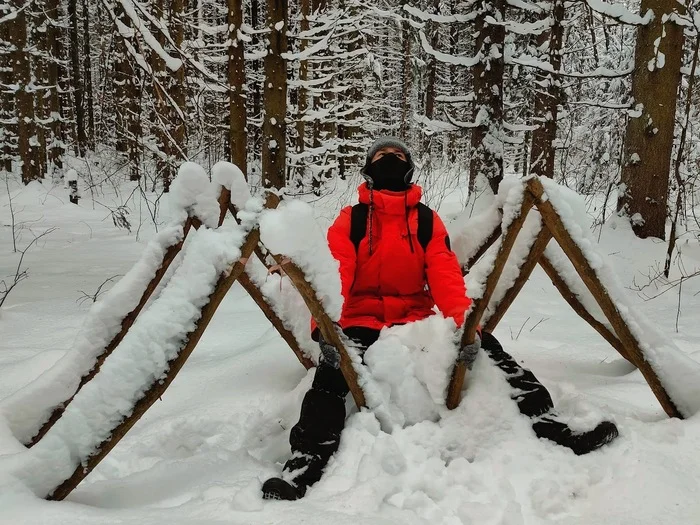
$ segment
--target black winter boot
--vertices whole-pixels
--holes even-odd
[[[575,454],[580,455],[586,454],[603,446],[612,441],[619,435],[618,430],[614,423],[607,421],[600,422],[594,429],[588,431],[576,432],[571,429],[568,425],[550,417],[545,417],[533,424],[532,427],[538,437],[550,440],[560,445],[571,449]]]
[[[262,487],[263,499],[270,500],[286,500],[290,501],[297,500],[303,497],[306,491],[306,487],[302,486],[298,487],[280,478],[275,477],[265,481]]]

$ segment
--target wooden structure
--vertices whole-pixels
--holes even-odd
[[[488,277],[484,294],[476,300],[466,320],[462,340],[465,344],[474,341],[476,329],[482,322],[485,330],[492,331],[515,299],[537,263],[542,266],[569,304],[627,359],[641,371],[669,416],[681,417],[680,413],[644,356],[637,341],[580,249],[573,240],[550,201],[543,198],[544,190],[537,177],[526,181],[526,189],[520,212],[501,233],[498,228],[491,233],[474,258],[478,257],[501,238],[494,267]],[[300,268],[280,254],[267,253],[260,241],[260,230],[255,226],[248,231],[240,248],[241,258],[232,262],[227,270],[221,274],[207,302],[201,309],[201,315],[194,329],[185,335],[176,357],[168,363],[167,374],[146,387],[144,395],[136,402],[131,413],[112,428],[109,437],[100,444],[92,455],[81,458],[72,475],[55,488],[47,497],[53,500],[62,500],[89,474],[170,385],[191,354],[224,297],[234,282],[238,281],[261,309],[307,370],[314,364],[302,351],[294,336],[284,325],[261,291],[247,274],[246,267],[249,257],[255,256],[269,269],[268,260],[275,260],[300,294],[318,325],[323,338],[338,348],[341,356],[341,368],[357,406],[365,406],[365,398],[357,380],[357,374],[346,348],[347,339],[326,312],[311,285]],[[202,222],[191,213],[182,226],[183,237],[165,251],[159,268],[145,289],[136,307],[122,319],[120,332],[100,351],[92,368],[84,373],[79,385],[71,397],[58,403],[52,414],[27,445],[32,446],[40,441],[60,418],[77,393],[98,374],[105,361],[117,348],[144,308],[183,246],[189,231],[202,227]],[[542,228],[529,248],[529,254],[519,269],[518,277],[488,318],[483,317],[516,239],[529,213],[535,207],[542,217]],[[609,320],[614,332],[598,321],[584,308],[544,255],[545,248],[552,237],[560,245]],[[451,409],[458,405],[467,370],[461,362],[456,363],[448,392],[447,405]],[[219,227],[230,213],[234,221],[239,219],[229,190],[222,188],[218,199],[220,208]],[[268,209],[276,208],[280,201],[274,193],[267,193],[265,205]]]
[[[574,310],[608,341],[622,356],[639,369],[666,413],[672,417],[683,417],[653,368],[643,354],[639,340],[631,330],[594,269],[565,226],[561,217],[547,197],[540,179],[533,176],[525,182],[524,195],[520,210],[507,227],[495,229],[470,261],[470,265],[482,255],[501,237],[500,243],[493,268],[488,276],[482,297],[474,298],[473,306],[466,317],[462,339],[463,344],[474,343],[477,328],[481,323],[485,332],[493,331],[527,281],[536,264],[540,264],[564,298]],[[529,248],[528,254],[519,269],[518,276],[487,318],[485,313],[518,235],[528,215],[534,207],[541,215],[541,229]],[[592,316],[570,289],[565,281],[545,255],[545,249],[552,238],[556,241],[573,265],[578,275],[597,302],[612,327],[613,331]],[[452,409],[458,406],[466,375],[468,371],[465,363],[457,362],[453,370],[446,401],[448,408]]]
[[[339,349],[341,357],[341,368],[358,406],[365,406],[364,395],[357,381],[357,375],[346,349],[347,340],[325,311],[315,291],[299,267],[281,254],[266,253],[260,241],[260,231],[256,225],[248,231],[240,248],[241,258],[233,262],[226,271],[221,274],[207,302],[201,309],[201,315],[194,329],[187,333],[176,357],[168,363],[168,371],[164,376],[147,387],[143,396],[136,402],[130,415],[124,418],[111,429],[110,437],[101,443],[90,457],[81,458],[72,475],[52,491],[46,498],[52,500],[63,500],[93,470],[165,391],[185,364],[225,296],[233,284],[238,281],[260,308],[290,347],[304,367],[308,369],[315,365],[303,352],[294,336],[287,328],[246,271],[247,260],[254,255],[269,268],[266,262],[270,256],[288,277],[300,294],[318,325],[323,337]],[[69,398],[58,403],[49,417],[26,445],[30,447],[38,443],[61,417],[80,390],[97,375],[105,361],[118,347],[145,307],[178,254],[182,251],[187,234],[193,229],[202,228],[202,221],[190,213],[182,227],[183,237],[165,250],[160,266],[146,287],[136,307],[122,319],[120,330],[99,354],[92,368],[84,373],[76,390]],[[237,220],[237,210],[231,202],[231,192],[222,186],[218,199],[220,208],[219,227],[230,213]],[[265,209],[275,209],[281,200],[271,192],[266,196]]]

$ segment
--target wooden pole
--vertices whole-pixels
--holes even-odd
[[[242,273],[245,267],[241,261],[245,261],[252,253],[260,238],[259,230],[255,228],[248,233],[241,248],[241,259],[232,264],[227,271],[223,272],[207,302],[201,309],[201,317],[197,322],[194,330],[187,334],[185,342],[175,358],[168,363],[167,371],[164,377],[155,380],[148,388],[141,399],[136,402],[130,415],[126,417],[114,427],[109,438],[102,442],[97,448],[97,452],[86,458],[80,458],[80,462],[73,474],[53,491],[46,499],[53,500],[63,500],[104,458],[153,404],[156,400],[160,398],[185,364],[229,289]]]
[[[338,350],[340,355],[340,368],[356,403],[359,408],[366,406],[364,393],[358,383],[357,375],[340,333],[337,329],[335,324],[325,310],[313,287],[307,280],[303,271],[295,264],[280,254],[271,255],[282,268],[302,297],[310,311],[324,339]],[[272,193],[268,193],[268,201],[276,207],[280,199]]]
[[[519,215],[515,217],[505,232],[495,260],[494,266],[487,279],[485,289],[482,297],[473,299],[472,307],[464,323],[464,330],[461,341],[462,346],[474,343],[478,326],[485,311],[520,231],[534,202],[532,197],[529,193],[525,192]],[[459,404],[460,398],[464,383],[468,365],[461,361],[457,361],[453,369],[446,400],[447,409],[455,409]]]
[[[468,260],[462,267],[462,271],[463,275],[467,274],[471,268],[486,252],[498,239],[501,234],[500,222],[494,229],[484,242],[479,248],[476,253],[471,256]]]
[[[248,293],[266,317],[275,328],[279,334],[292,350],[299,361],[307,370],[315,366],[315,364],[303,351],[299,345],[293,333],[284,327],[282,320],[278,317],[268,302],[267,302],[259,288],[255,285],[245,271],[240,276],[238,280],[247,293]]]
[[[562,296],[577,314],[590,325],[628,361],[633,364],[632,360],[628,355],[624,347],[615,334],[611,331],[602,323],[595,318],[578,299],[577,295],[571,290],[567,284],[554,267],[550,260],[544,254],[538,262]]]
[[[538,234],[530,248],[528,255],[521,267],[517,277],[511,288],[507,290],[500,302],[495,306],[494,313],[488,317],[485,321],[483,329],[487,332],[491,333],[502,319],[529,278],[537,263],[544,252],[552,236],[547,228],[541,228]]]
[[[627,351],[628,356],[642,373],[663,408],[670,417],[684,418],[667,392],[656,373],[646,359],[636,338],[630,330],[622,316],[581,249],[572,238],[551,202],[542,198],[545,194],[544,188],[538,178],[528,180],[527,186],[528,190],[537,201],[537,207],[545,223],[560,246],[570,260],[584,283],[598,303],[614,329],[620,341]]]
[[[120,330],[98,356],[92,368],[82,377],[76,390],[70,398],[62,402],[54,409],[49,418],[42,426],[38,432],[26,445],[31,447],[40,441],[43,437],[63,414],[67,406],[71,403],[75,396],[99,371],[103,363],[121,342],[148,301],[172,263],[184,245],[185,239],[193,225],[200,224],[198,219],[188,217],[183,226],[183,233],[182,240],[171,246],[166,251],[160,266],[144,291],[136,307],[123,318]]]
[[[293,333],[284,326],[284,323],[264,297],[264,295],[257,285],[251,280],[247,272],[243,272],[238,280],[241,285],[261,310],[266,317],[277,331],[280,336],[290,347],[299,361],[307,370],[315,366],[315,363],[304,353],[295,337]],[[218,200],[220,208],[219,226],[221,226],[226,216],[226,212],[229,211],[237,222],[240,222],[237,216],[238,211],[231,201],[231,191],[221,186],[221,189]],[[256,246],[254,253],[266,267],[265,258],[259,246]]]
[[[324,339],[338,350],[340,355],[340,368],[356,403],[359,408],[366,406],[364,394],[358,383],[357,375],[342,338],[334,323],[324,309],[312,285],[307,281],[303,272],[298,266],[279,255],[273,255],[278,264],[282,266],[285,272],[301,295],[315,320]]]

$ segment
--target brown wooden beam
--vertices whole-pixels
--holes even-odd
[[[593,316],[579,300],[577,295],[572,291],[551,262],[544,254],[538,262],[558,291],[575,312],[592,327],[628,361],[633,364],[624,347],[615,334]]]
[[[498,239],[501,235],[501,224],[499,223],[494,229],[484,242],[479,248],[476,253],[471,256],[468,260],[462,267],[462,274],[466,275],[472,267],[486,252]]]
[[[537,201],[537,207],[545,223],[560,246],[571,262],[584,283],[598,303],[614,329],[618,338],[627,351],[628,356],[642,373],[663,408],[670,417],[684,418],[671,398],[655,372],[645,357],[638,341],[627,325],[624,319],[582,251],[573,239],[550,201],[542,198],[546,194],[539,179],[533,178],[528,181],[527,186],[528,190]]]
[[[320,301],[313,286],[308,282],[303,271],[295,264],[280,254],[272,254],[275,260],[289,278],[305,302],[317,324],[323,338],[337,349],[340,355],[340,368],[356,403],[358,407],[366,406],[364,393],[358,383],[356,371],[345,347],[342,336]],[[269,198],[276,206],[280,199],[270,192]]]
[[[334,346],[340,352],[340,368],[356,403],[359,408],[366,406],[365,397],[357,379],[357,373],[345,347],[343,340],[336,326],[323,307],[312,285],[307,281],[303,272],[298,266],[280,255],[273,255],[278,264],[283,267],[285,273],[289,278],[304,300],[319,328],[324,340]]]
[[[475,341],[477,328],[486,309],[520,231],[534,202],[533,197],[526,192],[523,197],[523,201],[518,216],[513,219],[505,232],[492,269],[488,276],[482,297],[473,299],[473,304],[464,324],[464,330],[461,341],[462,347]],[[450,410],[456,408],[459,404],[467,370],[466,364],[461,361],[457,361],[453,370],[447,394],[446,405]]]
[[[513,284],[506,292],[500,302],[496,305],[493,313],[485,320],[483,328],[487,332],[491,333],[502,319],[529,278],[537,263],[544,252],[552,236],[547,228],[541,228],[531,247],[525,260],[520,269],[517,277]]]
[[[183,225],[183,233],[182,240],[171,246],[165,252],[160,266],[146,287],[136,307],[123,318],[120,331],[112,339],[98,356],[92,368],[81,377],[78,387],[71,397],[56,406],[48,419],[41,427],[37,433],[26,445],[31,447],[40,441],[43,437],[60,418],[77,393],[98,373],[103,363],[121,342],[152,295],[172,263],[183,247],[185,239],[194,223],[200,221],[189,216]]]
[[[239,278],[239,282],[261,310],[266,317],[277,331],[281,338],[286,342],[300,362],[307,370],[315,366],[315,364],[302,350],[294,334],[285,327],[284,323],[264,297],[264,295],[257,285],[251,279],[246,271]],[[231,192],[222,186],[218,200],[221,210],[219,220],[219,227],[223,224],[226,216],[226,212],[229,211],[235,220],[240,223],[237,215],[238,211],[235,206],[231,201]],[[260,246],[256,246],[254,252],[261,262],[266,267],[265,257]]]
[[[284,327],[282,320],[278,317],[270,305],[266,300],[260,289],[256,286],[245,271],[240,276],[238,281],[254,301],[282,338],[292,350],[301,364],[308,370],[317,365],[308,357],[307,357],[299,345],[293,333]]]
[[[223,186],[220,187],[220,192],[218,197],[218,201],[220,209],[220,214],[218,222],[218,225],[221,226],[225,219],[227,210],[232,206],[231,199],[231,191]]]
[[[240,260],[234,263],[220,276],[208,301],[201,309],[201,315],[193,331],[189,332],[181,349],[175,358],[168,363],[165,376],[154,381],[148,388],[141,399],[135,403],[132,413],[114,427],[109,438],[102,442],[97,448],[97,452],[87,458],[82,458],[73,474],[53,491],[46,499],[53,500],[63,500],[104,458],[144,414],[163,394],[175,378],[196,346],[218,307],[235,281],[239,278],[245,267]],[[246,237],[241,248],[241,260],[245,261],[253,252],[259,241],[259,231],[256,227]]]

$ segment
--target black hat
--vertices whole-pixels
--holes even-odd
[[[409,166],[409,170],[406,175],[406,184],[410,183],[412,178],[415,167],[414,163],[407,145],[399,138],[392,136],[384,136],[376,139],[371,145],[367,154],[365,164],[361,172],[366,179],[368,176],[367,171],[375,154],[384,147],[393,147],[401,150],[405,155]]]

